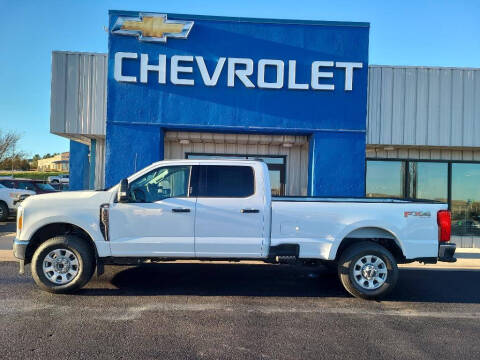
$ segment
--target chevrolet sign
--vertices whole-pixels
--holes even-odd
[[[313,61],[310,67],[310,83],[298,83],[296,79],[296,60],[289,60],[286,65],[283,60],[273,59],[260,59],[256,65],[252,59],[247,58],[219,57],[212,73],[207,68],[203,56],[172,55],[169,62],[169,79],[171,84],[192,86],[196,85],[194,79],[187,76],[195,71],[199,71],[203,82],[205,86],[216,86],[226,63],[227,81],[227,87],[234,87],[237,80],[247,88],[279,89],[284,88],[286,83],[288,89],[301,90],[324,90],[331,91],[335,90],[335,84],[328,82],[334,78],[333,68],[341,68],[345,73],[344,91],[353,91],[353,79],[354,69],[361,69],[364,65],[360,62]],[[167,55],[159,54],[155,64],[150,63],[148,54],[140,54],[132,52],[116,52],[114,60],[114,79],[118,82],[129,82],[134,83],[138,82],[137,76],[123,74],[123,65],[124,59],[136,60],[140,57],[139,71],[140,77],[140,83],[148,83],[149,73],[157,73],[158,84],[167,84]],[[266,82],[265,75],[267,67],[275,72],[275,80]],[[253,73],[256,67],[256,86]]]

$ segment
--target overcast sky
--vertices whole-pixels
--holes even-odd
[[[269,1],[263,0],[221,1],[217,0],[201,1],[110,1],[88,0],[76,1],[0,0],[0,7],[2,15],[2,49],[0,53],[0,130],[18,130],[23,136],[20,147],[30,155],[68,151],[68,141],[58,136],[49,134],[51,62],[51,50],[64,50],[98,52],[107,52],[107,33],[103,30],[108,23],[108,9],[251,17],[281,18],[371,22],[369,64],[480,67],[480,0],[442,0],[404,0],[400,1],[388,0],[305,0],[288,1],[282,0]]]

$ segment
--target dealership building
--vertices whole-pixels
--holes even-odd
[[[440,200],[448,203],[452,212],[454,241],[461,247],[480,247],[480,69],[432,67],[368,65],[369,23],[234,18],[122,11],[109,11],[108,54],[54,51],[52,55],[51,132],[70,139],[70,185],[72,190],[108,187],[155,161],[166,159],[235,158],[260,158],[269,166],[273,196],[312,196],[385,197]]]

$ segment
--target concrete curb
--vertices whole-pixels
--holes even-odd
[[[13,261],[17,261],[17,260],[13,255],[13,254],[12,250],[0,250],[0,262]]]

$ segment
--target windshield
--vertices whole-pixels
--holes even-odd
[[[37,182],[37,186],[42,190],[51,191],[56,191],[50,184],[38,183]]]
[[[0,188],[6,188],[4,185],[0,184]]]

